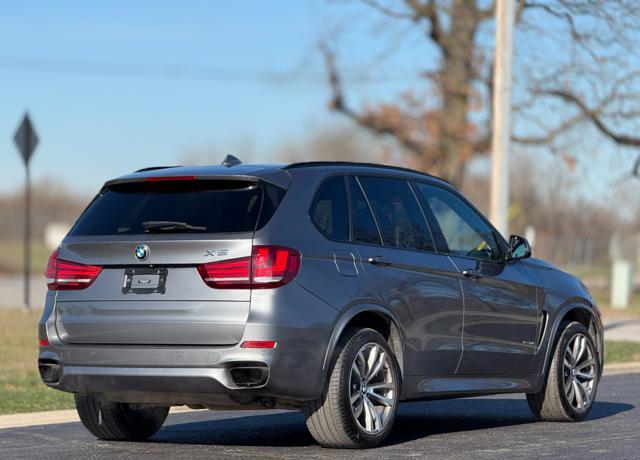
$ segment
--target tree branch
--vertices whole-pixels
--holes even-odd
[[[484,9],[478,9],[477,15],[480,20],[488,19],[492,17],[495,13],[495,0],[488,8]],[[519,14],[518,10],[520,9],[519,6],[515,16],[517,19]],[[519,2],[520,3],[521,3],[525,0],[518,0]]]
[[[617,133],[607,126],[600,116],[600,109],[590,109],[584,101],[571,92],[563,90],[556,89],[554,90],[545,90],[540,93],[557,97],[576,106],[585,118],[592,122],[595,127],[604,135],[618,144],[628,146],[640,147],[640,137],[635,137]]]
[[[362,2],[371,7],[375,9],[381,13],[387,16],[400,19],[415,19],[413,14],[408,13],[399,11],[393,10],[379,3],[375,0],[362,0]]]
[[[323,53],[328,74],[332,95],[330,103],[330,108],[343,114],[350,118],[361,126],[378,135],[391,135],[395,138],[409,151],[419,156],[424,154],[425,149],[421,143],[416,141],[412,138],[407,130],[400,129],[395,125],[384,120],[380,117],[364,114],[359,114],[346,104],[342,88],[342,83],[335,62],[335,53],[324,43],[320,45],[321,52]]]
[[[429,0],[425,3],[421,3],[420,0],[405,0],[406,4],[414,11],[413,20],[417,22],[421,19],[427,19],[430,24],[430,28],[429,35],[432,40],[442,48],[444,49],[442,45],[443,44],[444,32],[442,28],[438,14],[437,6],[434,0]]]
[[[631,175],[635,177],[636,177],[640,178],[640,157],[639,155],[634,164]]]
[[[584,116],[580,114],[566,120],[554,128],[550,130],[544,136],[520,136],[515,134],[510,137],[515,142],[525,145],[544,145],[549,144],[556,140],[556,138],[562,134],[571,127],[575,126],[584,120]]]
[[[516,25],[519,22],[523,12],[526,6],[526,1],[524,0],[518,0],[518,5],[516,6],[515,15],[515,21]]]

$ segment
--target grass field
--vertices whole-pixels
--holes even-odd
[[[0,273],[4,273],[21,274],[23,269],[23,247],[22,240],[6,240],[2,239],[0,242]],[[51,252],[43,242],[33,241],[32,244],[31,263],[30,270],[32,274],[42,274],[45,268]]]
[[[45,386],[40,380],[37,368],[38,342],[37,331],[37,323],[40,315],[35,313],[27,314],[20,310],[6,310],[2,309],[0,315],[0,414],[74,408],[72,395],[54,390]]]
[[[640,362],[640,343],[627,341],[605,341],[605,363],[609,364],[629,362]]]
[[[640,291],[633,293],[630,298],[628,307],[624,309],[615,309],[610,307],[609,289],[605,290],[593,290],[592,294],[602,313],[605,318],[610,318],[634,316],[640,316]]]
[[[584,281],[587,285],[596,302],[602,311],[603,315],[608,318],[619,317],[640,316],[640,290],[636,290],[631,296],[628,307],[624,309],[615,309],[610,307],[610,290],[608,285],[611,275],[611,266],[608,264],[599,264],[597,265],[566,267],[562,267],[562,269],[576,276]],[[596,282],[592,284],[595,279]]]
[[[41,383],[37,369],[37,356],[38,352],[37,335],[37,323],[39,319],[39,314],[10,309],[0,311],[0,414],[27,412],[74,408],[72,395],[50,389]],[[607,341],[605,361],[609,363],[640,361],[640,343],[628,342],[615,342]]]

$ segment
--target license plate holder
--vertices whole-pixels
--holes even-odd
[[[168,270],[164,268],[135,267],[126,269],[122,291],[123,294],[150,294],[154,293],[165,294],[165,289]]]

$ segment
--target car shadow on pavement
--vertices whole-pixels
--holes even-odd
[[[401,404],[393,430],[384,445],[393,445],[437,434],[489,429],[527,424],[536,422],[527,405],[526,400],[513,398],[493,399],[478,398]],[[164,427],[150,441],[158,443],[245,446],[298,447],[314,445],[315,442],[308,432],[301,414],[297,412],[284,412],[276,414],[254,415],[169,425]],[[593,420],[608,417],[635,408],[631,404],[596,401],[588,420]]]
[[[393,444],[405,442],[432,435],[497,428],[538,423],[524,399],[485,399],[466,399],[409,404],[402,409],[397,419],[392,432],[387,440],[387,444]],[[597,401],[587,419],[594,420],[611,416],[635,408],[631,404]]]

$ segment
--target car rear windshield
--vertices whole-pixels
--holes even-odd
[[[249,232],[259,229],[270,219],[285,193],[283,189],[264,182],[251,182],[240,180],[169,180],[165,181],[123,183],[110,186],[99,194],[80,217],[70,233],[71,236],[142,234],[156,233],[226,233]]]

